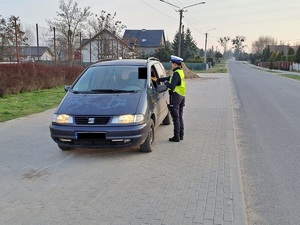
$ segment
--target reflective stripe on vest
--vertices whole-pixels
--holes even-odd
[[[181,82],[180,86],[177,86],[177,84],[173,90],[173,92],[175,92],[182,96],[185,96],[186,92],[185,80],[184,73],[182,69],[177,69],[173,72],[175,73],[176,71],[179,75],[181,80]],[[171,83],[173,75],[170,78],[169,83]]]

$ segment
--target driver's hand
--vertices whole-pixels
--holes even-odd
[[[151,77],[151,80],[154,82],[158,81],[157,80],[157,78],[155,77]]]

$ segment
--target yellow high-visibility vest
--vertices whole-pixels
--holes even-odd
[[[180,86],[177,86],[177,84],[173,90],[173,92],[175,92],[182,96],[185,96],[186,95],[186,91],[185,80],[184,73],[182,69],[177,69],[173,72],[177,72],[179,74],[181,81],[181,82]],[[173,75],[170,78],[169,83],[171,83]]]

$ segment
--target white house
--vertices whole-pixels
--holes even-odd
[[[119,37],[113,33],[105,29],[90,39],[83,39],[81,43],[81,48],[82,62],[89,62],[93,63],[98,61],[102,59],[108,59],[129,58],[135,58],[136,52],[133,47],[130,47],[129,44],[124,41]]]

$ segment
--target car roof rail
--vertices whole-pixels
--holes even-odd
[[[114,58],[108,58],[106,59],[100,59],[96,62],[101,62],[108,61],[117,60]]]
[[[157,58],[153,57],[149,57],[147,60],[147,62],[152,61],[152,60],[155,61],[161,61]]]

